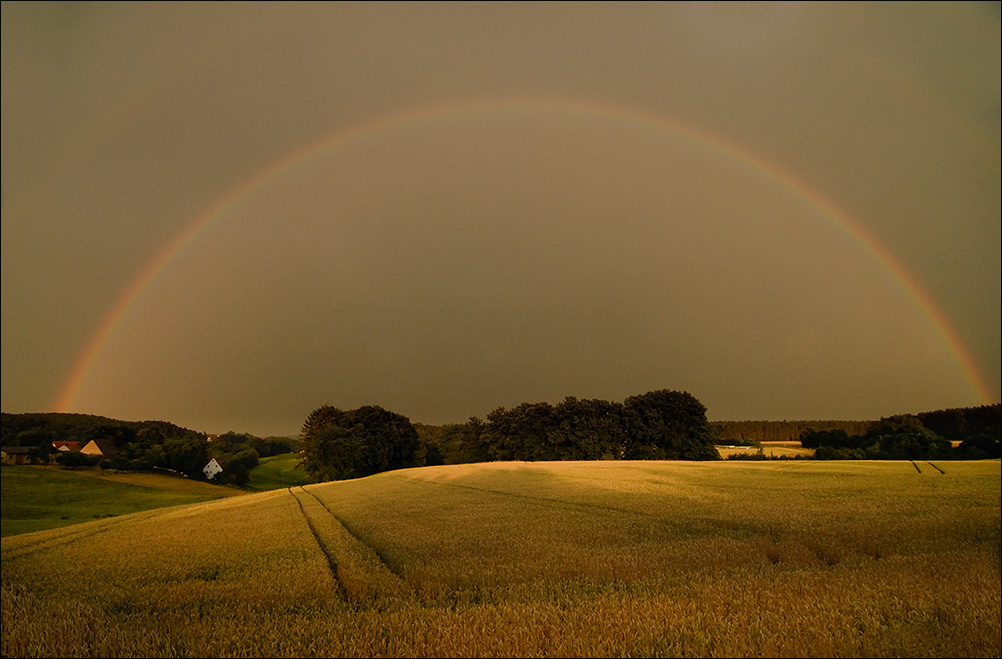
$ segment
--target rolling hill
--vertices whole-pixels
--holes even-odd
[[[1000,463],[996,460],[933,465],[907,462],[623,462],[493,463],[398,470],[361,479],[310,485],[126,515],[2,539],[3,655],[228,656],[572,656],[754,656],[998,656],[1000,649]]]

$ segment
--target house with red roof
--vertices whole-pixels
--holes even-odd
[[[79,441],[53,441],[52,444],[53,448],[60,452],[65,452],[80,451]]]

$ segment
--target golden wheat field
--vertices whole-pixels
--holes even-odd
[[[639,462],[497,463],[427,467],[132,514],[2,539],[2,655],[13,656],[1000,656],[1000,461],[971,462]]]

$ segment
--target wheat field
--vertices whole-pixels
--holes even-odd
[[[1000,461],[936,463],[897,462],[638,462],[494,463],[399,470],[356,480],[317,484],[133,514],[2,539],[2,655],[15,656],[1000,656]]]

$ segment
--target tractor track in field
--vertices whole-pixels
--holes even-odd
[[[946,474],[945,470],[944,470],[935,464],[927,460],[923,461],[924,462],[936,470],[941,474]],[[917,462],[914,460],[908,460],[915,468],[918,473],[923,473]]]
[[[300,496],[296,494],[294,488],[289,488],[288,491],[293,498],[297,501],[301,513],[306,521],[309,528],[319,549],[324,555],[327,561],[330,573],[337,586],[339,591],[344,595],[344,589],[343,585],[338,577],[337,563],[335,558],[322,540],[315,523],[313,519],[307,512]],[[304,493],[306,492],[299,486],[298,490]]]
[[[397,593],[403,589],[404,579],[377,549],[366,543],[340,520],[321,498],[301,486],[288,489],[299,504],[300,508],[319,547],[326,557],[331,573],[346,599],[358,601]]]
[[[324,509],[346,532],[354,541],[371,550],[374,554],[390,572],[403,579],[403,577],[386,558],[376,547],[365,542],[356,532],[352,531],[350,525],[335,514],[324,501],[311,492],[303,489],[303,491],[317,501]]]

